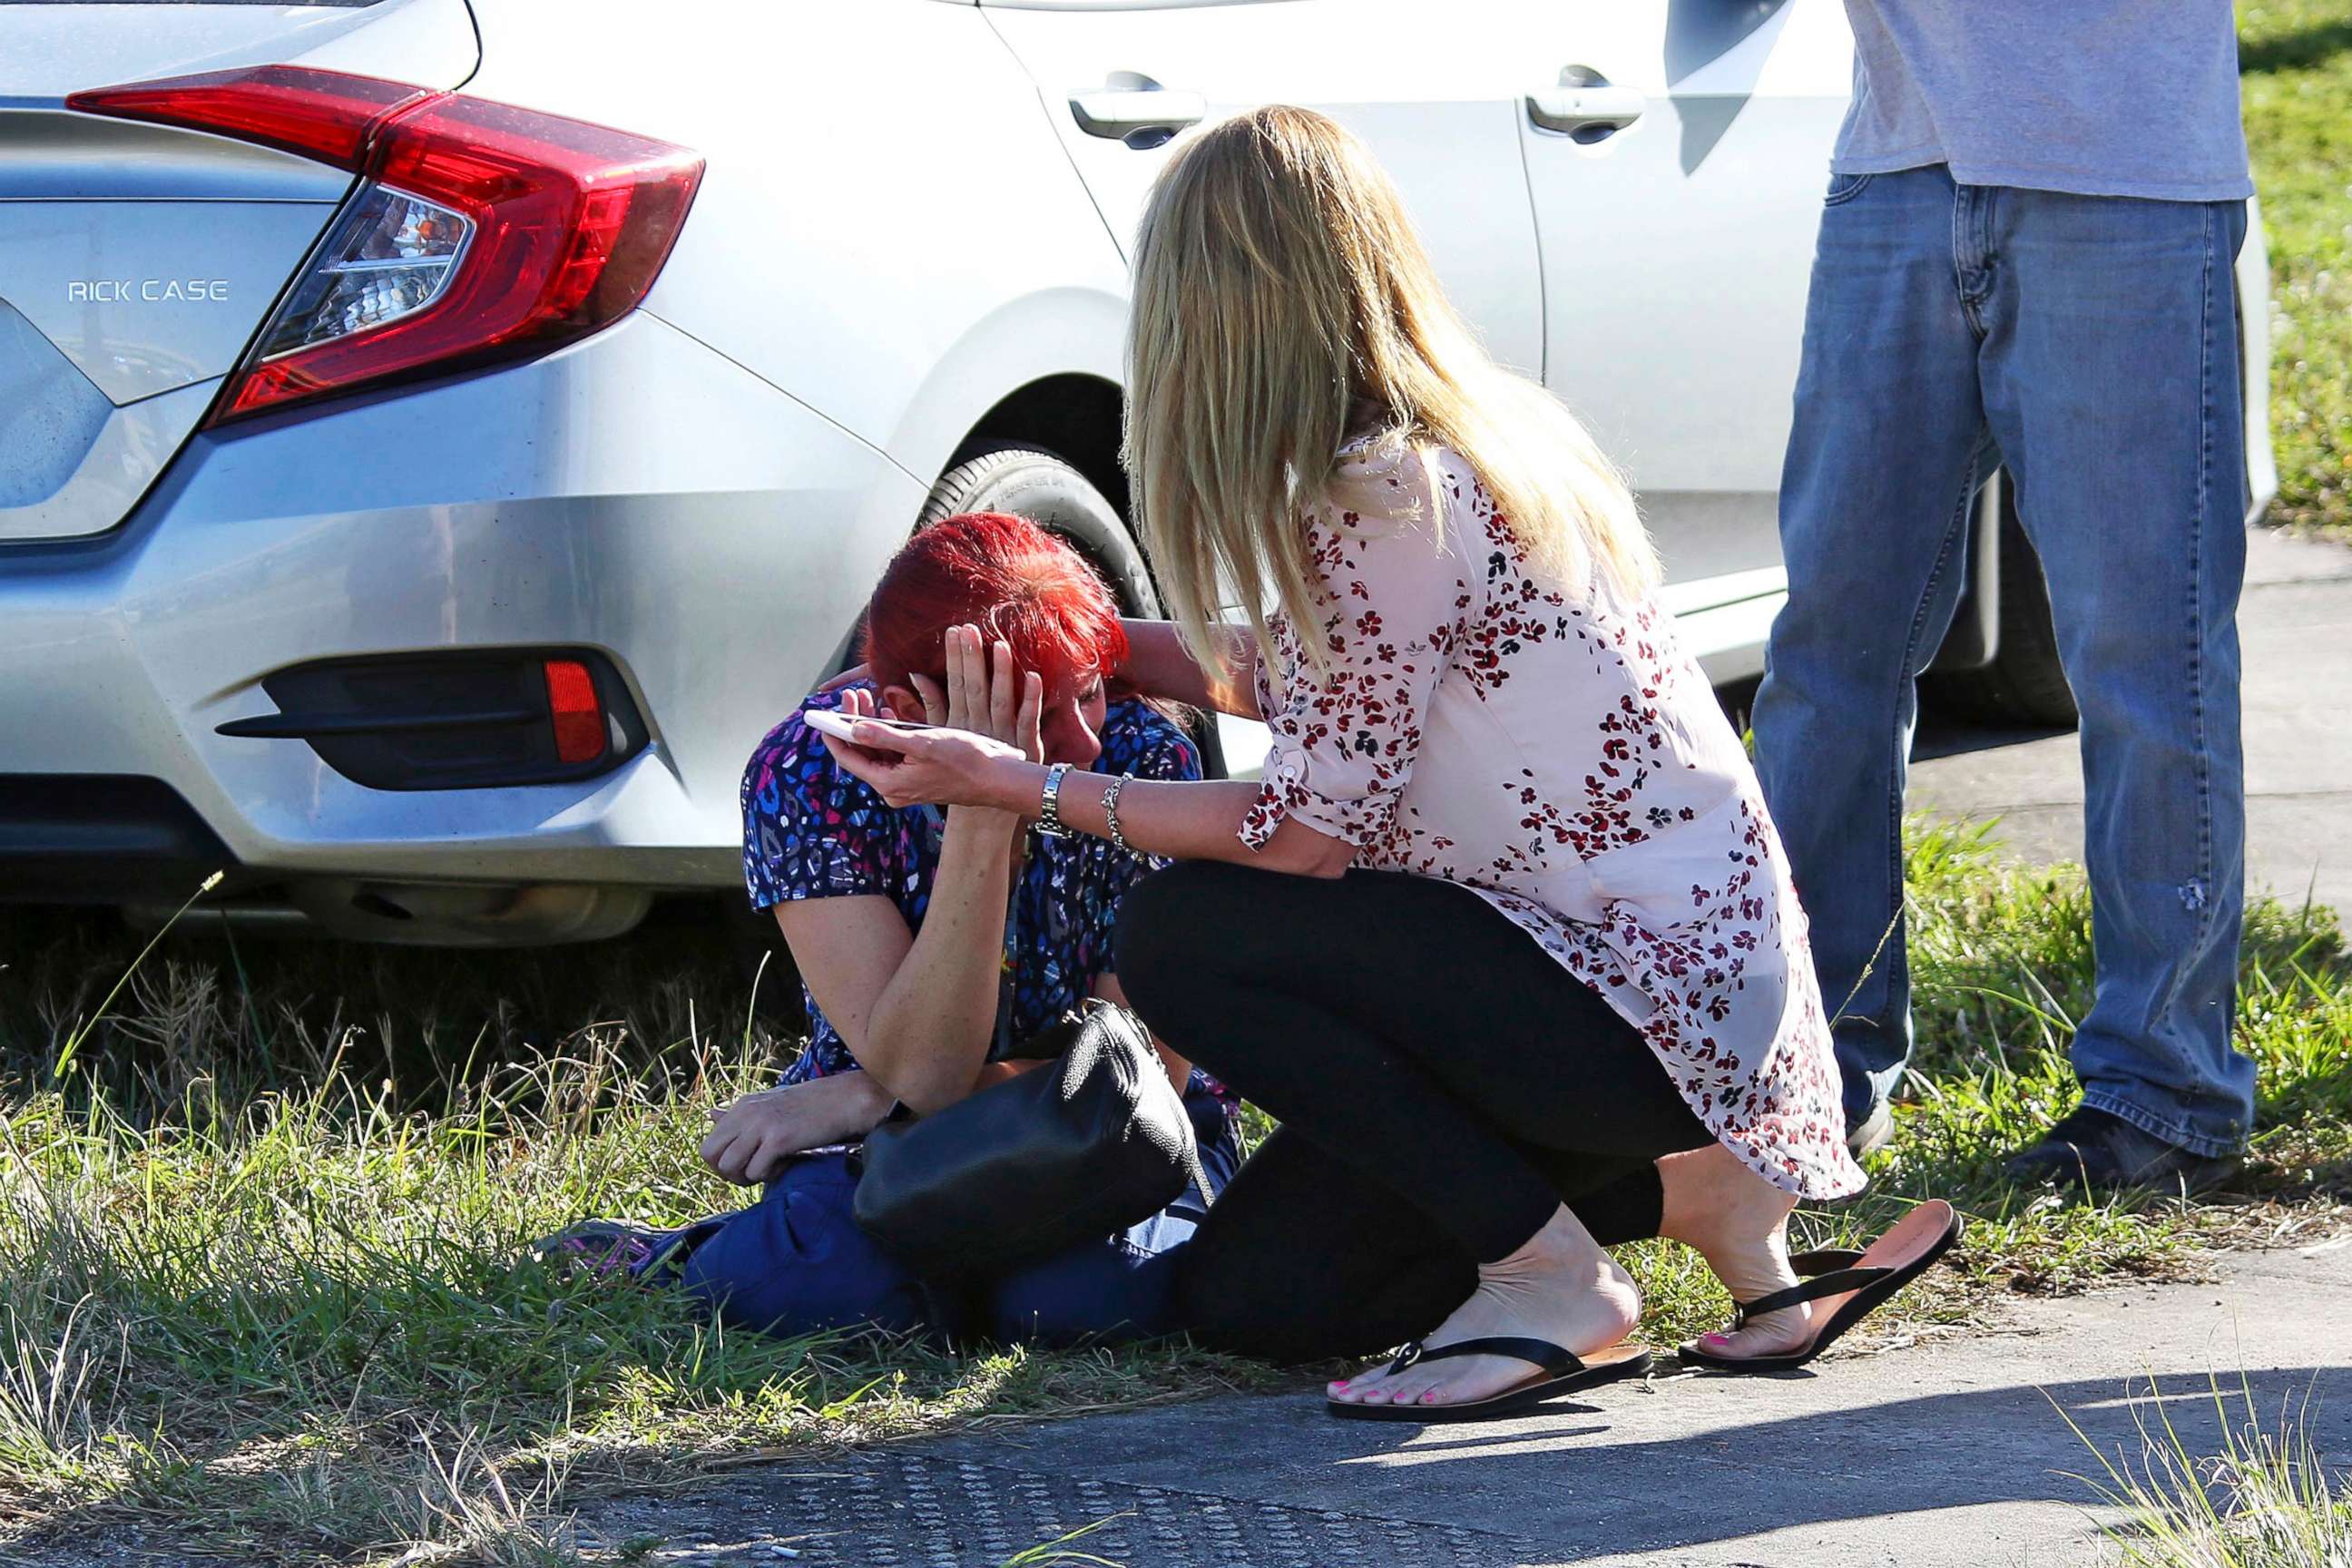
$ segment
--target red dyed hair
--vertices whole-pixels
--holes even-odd
[[[1008,641],[1020,669],[1040,674],[1049,704],[1076,691],[1098,674],[1108,676],[1128,654],[1117,603],[1106,584],[1073,549],[1027,520],[1001,512],[953,515],[919,532],[891,560],[875,591],[866,617],[863,655],[877,688],[911,687],[911,674],[944,678],[944,634],[956,624],[975,624],[986,637]]]

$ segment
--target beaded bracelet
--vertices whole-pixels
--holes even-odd
[[[1118,802],[1124,785],[1132,779],[1132,773],[1123,773],[1109,784],[1100,801],[1107,818],[1109,836],[1116,847],[1122,851],[1132,852],[1123,832],[1118,814]]]

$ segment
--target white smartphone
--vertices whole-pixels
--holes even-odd
[[[926,723],[869,716],[860,720],[831,710],[810,710],[802,716],[808,727],[826,735],[846,742],[853,741],[853,726],[858,722],[868,722],[897,730],[909,731],[929,730],[936,727]]]

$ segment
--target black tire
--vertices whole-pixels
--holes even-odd
[[[1021,516],[1068,539],[1107,579],[1125,613],[1136,616],[1160,615],[1160,604],[1142,557],[1116,506],[1076,468],[1049,451],[1012,442],[972,447],[938,480],[919,516],[918,530],[959,513],[991,510]]]
[[[2037,557],[2018,518],[2012,493],[2002,507],[1999,542],[1998,642],[1993,660],[1979,668],[1936,672],[1924,680],[1930,701],[1945,711],[1982,723],[2005,727],[2074,729],[2079,722],[2078,711],[2061,661],[2046,584]]]

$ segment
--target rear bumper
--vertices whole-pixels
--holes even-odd
[[[869,447],[676,330],[641,314],[569,351],[520,367],[198,437],[121,531],[94,545],[0,551],[0,778],[89,775],[152,781],[180,799],[247,884],[309,878],[709,888],[737,881],[737,779],[753,743],[822,673],[921,503],[922,487]],[[544,644],[592,647],[610,657],[647,722],[650,743],[614,773],[570,784],[384,792],[341,777],[301,740],[223,737],[218,725],[275,711],[258,682],[275,668],[331,656]],[[0,895],[46,897],[28,876],[37,852],[23,813],[12,832],[0,826]],[[40,854],[47,882],[75,852],[62,842]],[[157,864],[184,877],[178,848]]]
[[[0,774],[0,859],[10,896],[29,900],[79,903],[137,900],[173,886],[190,893],[233,859],[220,840],[175,792],[157,779],[110,775]]]

